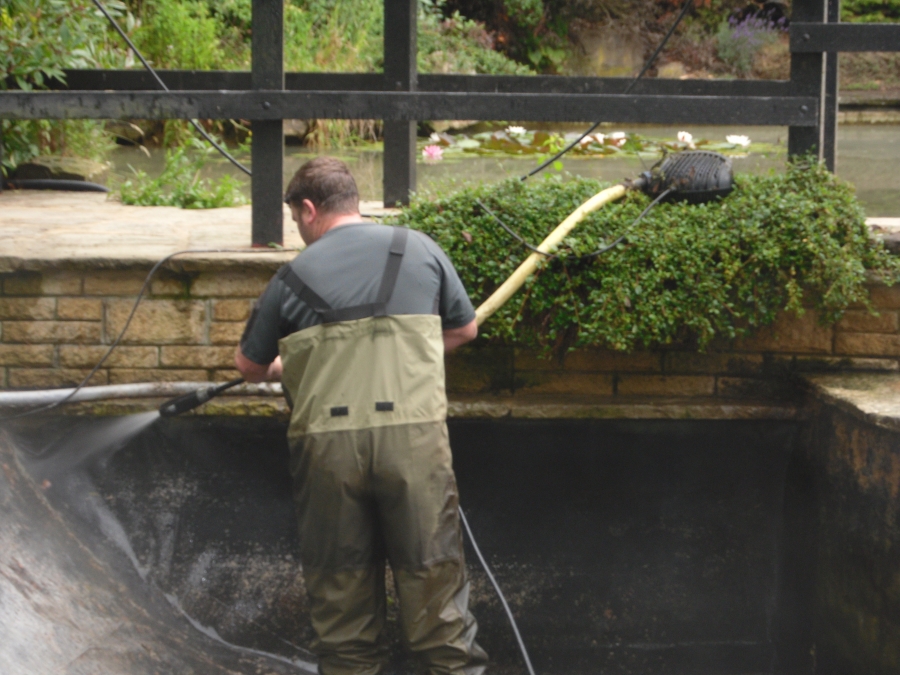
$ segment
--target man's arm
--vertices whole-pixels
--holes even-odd
[[[266,381],[277,381],[281,379],[282,371],[282,364],[280,356],[276,357],[274,361],[267,365],[259,364],[247,358],[238,345],[235,356],[235,366],[247,382],[254,383]]]
[[[444,351],[447,353],[468,342],[475,339],[478,333],[478,327],[475,318],[469,323],[458,328],[443,330]]]

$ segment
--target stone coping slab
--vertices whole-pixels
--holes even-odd
[[[174,207],[145,207],[124,205],[102,193],[17,190],[0,192],[0,273],[62,267],[100,269],[146,267],[175,252],[190,249],[242,249],[247,252],[191,254],[179,256],[178,261],[187,268],[239,266],[275,267],[292,258],[303,245],[288,208],[284,205],[284,251],[263,254],[251,252],[251,206],[214,209],[182,209]],[[382,202],[361,202],[361,212],[369,217],[380,218],[395,213],[395,209],[384,209]]]
[[[591,397],[523,396],[519,397],[485,397],[451,398],[447,413],[450,419],[589,419],[718,420],[802,420],[802,410],[791,402],[752,401],[724,401],[720,399],[692,398],[688,399],[643,397],[623,400]],[[236,396],[224,395],[187,414],[210,416],[261,416],[288,419],[290,410],[281,396]],[[157,409],[167,399],[152,398],[148,399],[122,399],[72,404],[65,406],[61,413],[76,415],[119,415],[139,413]]]
[[[895,431],[900,431],[900,373],[856,373],[843,373],[807,375],[803,378],[816,396],[827,403],[834,405],[864,421]]]
[[[287,250],[263,254],[250,252],[251,206],[203,210],[168,207],[126,206],[102,193],[6,190],[0,193],[0,273],[61,267],[81,269],[118,269],[150,266],[167,255],[187,249],[237,249],[245,252],[191,254],[180,256],[177,260],[183,269],[238,267],[276,268],[294,256],[303,245],[288,209],[284,207],[284,246]],[[875,231],[889,240],[900,235],[900,218],[873,218],[868,221]],[[396,209],[384,209],[382,202],[361,202],[361,210],[364,215],[378,219],[397,213]]]

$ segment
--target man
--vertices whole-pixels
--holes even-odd
[[[301,554],[321,675],[376,675],[388,656],[382,633],[385,620],[385,559],[389,560],[399,598],[401,628],[406,646],[421,658],[430,674],[481,674],[487,657],[475,641],[477,625],[467,607],[469,595],[457,509],[458,497],[447,433],[443,354],[477,336],[474,310],[449,259],[432,240],[419,232],[362,222],[356,185],[345,164],[324,156],[303,164],[288,186],[285,199],[307,248],[278,272],[256,304],[236,355],[236,366],[249,382],[280,378],[293,411],[289,428],[290,464],[301,539]]]

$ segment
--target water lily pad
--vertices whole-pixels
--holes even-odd
[[[455,147],[459,148],[463,150],[470,150],[480,148],[482,144],[479,141],[472,138],[463,138],[455,142]]]

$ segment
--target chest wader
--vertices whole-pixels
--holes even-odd
[[[385,559],[389,559],[400,603],[400,621],[405,644],[423,660],[430,674],[480,674],[487,656],[475,642],[476,621],[467,608],[469,591],[457,511],[458,497],[447,431],[442,332],[438,315],[386,315],[404,252],[408,230],[395,228],[387,262],[375,304],[333,310],[286,265],[280,275],[285,284],[322,318],[323,323],[289,335],[280,341],[284,389],[294,403],[288,434],[301,544],[301,555],[321,673],[325,675],[373,675],[381,670],[388,656],[383,631],[385,621]]]

